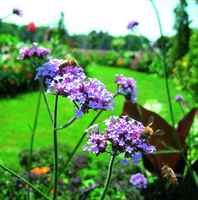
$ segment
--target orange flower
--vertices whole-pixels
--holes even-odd
[[[49,176],[47,179],[47,182],[50,182],[51,180],[51,178]]]
[[[9,55],[7,55],[7,60],[10,60],[11,58],[11,56]]]
[[[29,185],[27,184],[24,186],[29,187]]]
[[[43,167],[41,168],[38,167],[34,168],[32,171],[31,169],[31,173],[36,173],[37,175],[44,174],[50,171],[50,168],[48,167]]]
[[[41,174],[40,169],[41,168],[38,167],[34,168],[32,171],[31,169],[31,173],[35,173],[39,175]]]
[[[172,69],[172,70],[174,74],[177,70],[176,67],[175,67]]]
[[[50,194],[53,194],[53,189],[51,189],[50,192]]]
[[[3,67],[4,69],[8,69],[10,67],[8,65],[4,64]]]
[[[41,173],[46,173],[50,171],[50,167],[43,167],[40,169]]]
[[[11,80],[10,83],[13,84],[16,82],[13,80]]]
[[[17,69],[14,67],[12,67],[12,71],[15,71]]]
[[[123,65],[124,61],[123,60],[119,60],[118,63],[119,65]]]

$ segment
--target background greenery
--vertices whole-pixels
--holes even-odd
[[[33,126],[35,113],[39,91],[35,91],[29,93],[19,94],[13,98],[9,96],[3,97],[0,100],[0,117],[1,119],[0,124],[1,130],[0,145],[1,147],[0,152],[1,158],[7,166],[19,171],[18,153],[22,150],[30,147],[31,132],[28,125]],[[108,66],[90,65],[87,69],[90,77],[94,77],[99,79],[106,85],[108,90],[114,93],[116,92],[116,85],[114,82],[116,73],[120,74],[120,73],[127,77],[133,77],[137,82],[138,103],[142,105],[149,104],[156,104],[162,106],[158,110],[154,107],[150,109],[155,109],[160,115],[170,123],[170,117],[169,110],[165,88],[165,83],[163,78],[158,77],[144,73],[136,72],[129,69],[124,69],[120,68],[116,69]],[[38,149],[42,147],[47,147],[51,145],[53,141],[52,128],[45,104],[42,98],[38,119],[37,130],[35,135],[34,148]],[[84,115],[82,119],[78,119],[73,126],[59,131],[58,134],[58,141],[61,143],[66,143],[73,148],[82,134],[96,114],[96,112],[90,112],[90,115]],[[60,98],[59,102],[58,119],[58,125],[61,125],[73,117],[74,111],[73,105],[65,98]],[[119,96],[120,97],[116,97],[116,108],[113,112],[109,111],[104,111],[96,122],[98,123],[112,115],[112,114],[120,116],[123,106],[124,98]],[[180,92],[176,89],[172,80],[169,80],[171,91],[171,97],[173,105],[173,109],[176,123],[182,116],[182,114],[179,108],[179,105],[173,101],[174,97]],[[53,110],[54,99],[53,95],[48,94],[47,96],[51,109]],[[190,96],[188,94],[182,93],[186,100],[190,100]],[[80,148],[78,152],[83,152]],[[103,156],[101,156],[96,159],[99,159]],[[86,139],[84,141],[85,144]]]

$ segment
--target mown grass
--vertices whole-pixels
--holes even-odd
[[[7,97],[0,99],[0,128],[1,132],[0,137],[0,158],[6,166],[18,171],[20,168],[18,160],[18,155],[21,150],[30,147],[31,132],[29,126],[33,127],[34,120],[39,92],[40,91],[36,91],[25,94],[18,94],[15,98]],[[114,68],[106,66],[101,66],[91,65],[88,69],[89,76],[92,77],[97,78],[106,85],[108,90],[115,94],[116,90],[116,85],[114,82],[115,78],[115,74],[123,74],[127,77],[133,77],[137,82],[138,103],[142,105],[153,102],[161,105],[161,109],[156,109],[157,112],[170,123],[170,115],[164,79],[160,77],[158,77],[121,68]],[[52,125],[43,99],[42,99],[39,113],[37,126],[34,143],[34,148],[39,149],[42,147],[47,147],[53,145]],[[72,125],[65,129],[58,131],[58,142],[67,144],[71,146],[71,150],[75,146],[81,135],[88,126],[92,119],[97,113],[93,111],[88,115],[84,115],[83,118],[79,119]],[[63,125],[74,116],[74,106],[65,98],[59,98],[58,121],[58,126]],[[190,100],[189,96],[176,90],[175,86],[172,80],[169,80],[170,91],[175,119],[175,123],[183,116],[177,104],[173,100],[177,94],[182,94],[185,98]],[[112,115],[121,115],[124,99],[121,95],[116,98],[116,107],[113,112],[109,111],[103,112],[96,122],[97,124]],[[53,113],[53,107],[55,96],[48,94],[47,95],[50,107]],[[86,138],[77,152],[82,152],[81,146],[85,144]],[[97,158],[102,159],[102,156]]]

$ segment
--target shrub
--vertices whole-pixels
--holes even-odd
[[[191,91],[194,95],[196,98],[198,95],[198,89],[197,91],[198,85],[198,31],[196,31],[190,38],[189,46],[189,50],[187,54],[180,60],[176,61],[176,66],[173,70],[175,75],[175,81],[179,88],[183,90],[183,89],[187,89]]]

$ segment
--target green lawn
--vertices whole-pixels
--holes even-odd
[[[16,95],[18,96],[14,98],[7,97],[0,99],[0,131],[1,129],[0,138],[0,160],[3,160],[5,165],[15,170],[19,169],[18,158],[19,152],[25,148],[29,148],[30,144],[31,132],[28,125],[33,126],[39,92],[37,91],[29,93]],[[107,89],[113,93],[116,93],[116,85],[113,81],[115,80],[115,74],[123,74],[127,77],[133,77],[137,82],[138,103],[142,105],[150,106],[170,123],[170,116],[164,78],[158,77],[129,70],[130,69],[115,68],[104,66],[99,66],[93,65],[88,68],[89,77],[97,78],[107,85]],[[49,146],[53,144],[53,140],[52,127],[45,104],[42,98],[38,120],[38,122],[35,136],[34,147],[36,149]],[[83,118],[76,120],[73,125],[69,126],[69,127],[58,132],[58,142],[70,144],[71,148],[75,146],[80,136],[88,126],[92,119],[97,113],[93,111],[88,115],[84,115]],[[58,122],[58,126],[64,124],[73,117],[74,106],[66,99],[59,97]],[[176,90],[175,86],[172,80],[169,80],[170,91],[175,119],[175,123],[183,116],[177,104],[173,100],[177,94],[182,94],[187,100],[191,100],[189,96]],[[95,123],[99,123],[111,115],[120,115],[122,111],[122,107],[124,99],[121,95],[116,98],[116,107],[113,112],[109,111],[103,112],[101,116]],[[47,97],[52,111],[53,110],[54,96],[47,93]],[[82,152],[81,148],[79,148],[78,152]],[[85,138],[83,146],[86,140]]]

